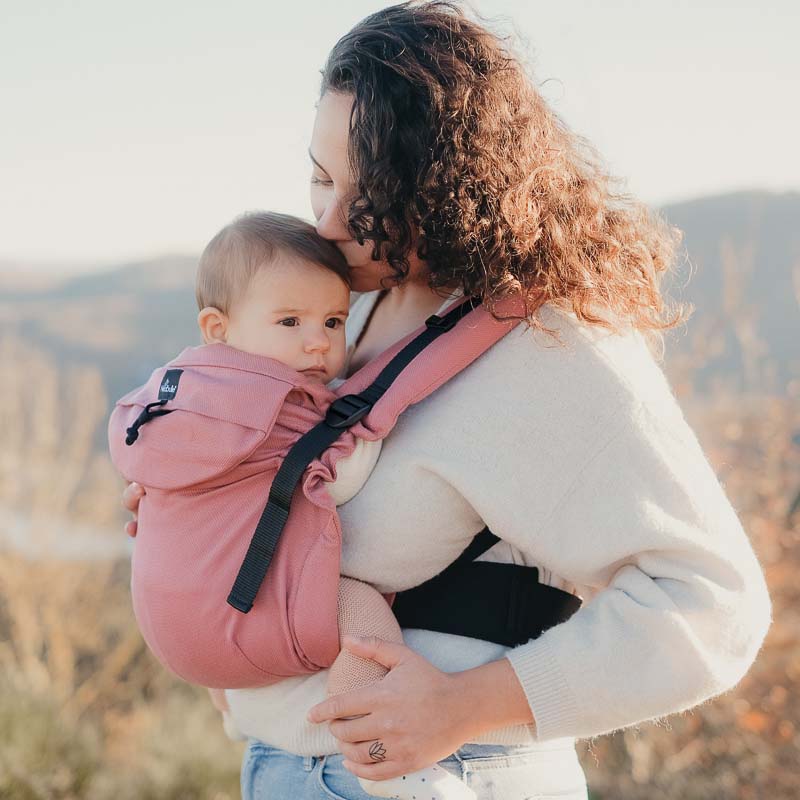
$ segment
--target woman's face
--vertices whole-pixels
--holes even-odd
[[[349,168],[347,154],[350,117],[353,101],[353,95],[328,91],[322,96],[318,104],[309,151],[312,167],[310,194],[318,232],[323,237],[334,242],[344,255],[349,266],[352,290],[357,292],[370,291],[381,288],[381,278],[392,275],[392,270],[386,261],[374,261],[371,256],[373,248],[371,241],[359,245],[348,232],[346,223],[348,206],[355,196],[355,182]],[[419,261],[410,254],[410,281],[420,280],[422,272]]]

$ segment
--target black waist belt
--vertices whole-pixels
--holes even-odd
[[[397,594],[392,608],[401,626],[407,628],[418,628],[491,641],[510,647],[522,644],[541,635],[545,630],[569,619],[581,606],[581,600],[576,595],[539,583],[537,568],[511,564],[474,560],[500,539],[485,528],[473,540],[461,556],[441,573],[423,584]]]

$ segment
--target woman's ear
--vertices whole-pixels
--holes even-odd
[[[228,322],[227,316],[217,308],[213,307],[205,307],[199,312],[197,320],[204,342],[208,344],[222,342],[226,342],[226,338]]]

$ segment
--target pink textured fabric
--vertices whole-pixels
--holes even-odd
[[[401,374],[365,418],[343,434],[306,471],[293,497],[291,512],[274,557],[251,611],[244,615],[226,602],[280,464],[296,440],[322,420],[328,407],[337,397],[365,390],[397,352],[424,329],[418,329],[349,378],[334,392],[275,360],[242,352],[223,344],[190,347],[117,402],[108,425],[112,460],[123,476],[148,488],[139,508],[138,533],[132,561],[132,599],[137,622],[150,649],[164,665],[185,680],[208,687],[233,688],[263,685],[330,666],[340,651],[337,614],[341,537],[340,522],[325,483],[336,478],[336,461],[353,452],[356,437],[371,441],[385,438],[404,409],[428,395],[479,356],[517,324],[499,322],[479,307],[428,346]],[[142,425],[137,442],[125,445],[125,432],[147,404],[156,400],[166,369],[183,369],[177,393],[164,407],[174,412]],[[498,308],[503,313],[519,308],[510,301]]]

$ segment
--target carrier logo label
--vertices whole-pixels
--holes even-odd
[[[159,388],[158,400],[172,400],[177,394],[179,383],[183,370],[179,369],[167,370]]]

